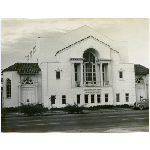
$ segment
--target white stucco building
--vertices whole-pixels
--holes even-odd
[[[98,33],[89,27],[84,26],[57,38],[45,38],[39,37],[36,42],[36,44],[32,51],[26,57],[26,62],[21,63],[17,63],[3,70],[4,82],[4,92],[3,107],[12,107],[19,106],[20,103],[29,103],[34,102],[42,104],[46,107],[64,107],[67,103],[71,104],[76,103],[80,105],[92,106],[99,105],[111,105],[132,104],[136,101],[134,64],[128,62],[128,48],[127,42],[114,41]]]

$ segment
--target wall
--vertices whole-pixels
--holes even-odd
[[[81,104],[84,104],[84,89],[88,89],[90,87],[75,88],[71,87],[72,83],[71,69],[71,65],[70,58],[82,58],[85,50],[91,47],[96,49],[100,56],[95,59],[101,58],[112,59],[111,64],[111,70],[112,86],[106,87],[98,87],[101,88],[101,97],[102,101],[100,105],[112,104],[116,105],[127,104],[132,104],[136,101],[135,88],[135,87],[134,64],[124,63],[120,63],[120,54],[116,52],[111,50],[107,47],[92,39],[88,39],[88,40],[80,43],[75,46],[68,49],[60,53],[58,58],[59,62],[43,62],[41,66],[42,70],[42,96],[43,102],[45,107],[62,107],[62,95],[66,95],[67,103],[73,104],[76,100],[76,96],[77,94],[81,94],[81,98],[82,100]],[[56,95],[56,104],[51,106],[50,101],[51,94],[52,95]],[[56,80],[56,70],[61,70],[61,78],[60,80]],[[105,93],[109,93],[109,102],[107,103],[104,102],[105,98]],[[123,71],[123,79],[119,80],[119,70],[122,69]],[[120,102],[116,102],[116,93],[120,93]],[[125,93],[129,93],[129,102],[126,102],[125,97]],[[89,106],[97,105],[97,103],[92,104],[90,103],[86,105]],[[51,57],[53,56],[51,55],[47,55]]]
[[[57,97],[59,100],[57,105],[61,105],[62,103],[62,95],[66,95],[70,92],[71,86],[71,63],[42,63],[41,67],[42,71],[42,96],[43,102],[45,107],[50,107],[50,102],[49,97],[50,99],[51,95],[57,95]],[[56,70],[59,69],[63,71],[60,71],[60,80],[57,80],[56,77]],[[68,99],[71,99],[71,97],[68,97]]]
[[[118,105],[123,104],[132,104],[136,101],[135,88],[135,81],[134,68],[134,64],[119,64],[113,63],[112,76],[113,86],[114,100],[114,104]],[[120,95],[120,102],[116,102],[116,93],[119,93]],[[122,68],[123,72],[123,79],[120,79],[119,76],[119,72]],[[126,102],[125,97],[125,93],[129,93],[129,102]]]
[[[42,63],[42,82],[43,80],[42,87],[42,94],[43,102],[45,107],[62,107],[66,105],[62,104],[62,95],[66,95],[66,103],[73,104],[75,101],[77,104],[77,100],[76,96],[79,94],[81,94],[81,105],[84,104],[84,94],[86,94],[86,89],[100,89],[101,91],[101,92],[97,94],[101,94],[101,103],[98,103],[97,105],[97,97],[96,97],[97,93],[93,93],[95,94],[95,103],[90,103],[91,99],[90,97],[91,93],[89,93],[89,103],[85,105],[87,106],[104,105],[113,104],[113,98],[112,87],[74,87],[76,88],[71,87],[71,63]],[[50,99],[51,95],[56,95],[55,105],[51,105]],[[60,80],[56,80],[56,71],[58,68],[63,71],[60,72]],[[105,94],[108,93],[109,95],[109,102],[106,102],[105,104]],[[48,70],[48,74],[47,72]]]

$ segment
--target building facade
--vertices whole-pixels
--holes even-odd
[[[110,105],[133,104],[136,100],[135,72],[133,63],[128,63],[128,57],[127,42],[120,42],[112,40],[98,33],[89,27],[84,26],[57,38],[45,38],[39,37],[34,48],[26,57],[26,62],[22,63],[18,63],[3,70],[4,80],[4,94],[3,107],[13,107],[18,106],[22,103],[31,103],[33,102],[43,104],[44,106],[49,108],[54,107],[63,107],[67,104],[71,104],[76,103],[80,105],[90,106],[101,105]]]

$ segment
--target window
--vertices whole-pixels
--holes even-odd
[[[60,79],[60,71],[56,71],[56,78],[57,80]]]
[[[89,52],[87,52],[83,54],[84,61],[83,68],[83,73],[84,73],[83,77],[85,77],[84,80],[87,81],[96,81],[96,75],[95,62],[95,58],[93,54]],[[97,83],[95,82],[94,82],[95,84]]]
[[[57,96],[53,95],[51,97],[51,104],[55,104],[55,101],[56,97]]]
[[[119,73],[119,78],[123,78],[123,72],[121,70]]]
[[[126,102],[129,102],[129,93],[126,93],[125,96]]]
[[[120,94],[116,94],[116,101],[119,102],[120,100]]]
[[[62,104],[66,104],[66,95],[62,95]]]
[[[75,81],[77,81],[77,65],[75,65]]]
[[[97,96],[97,103],[100,103],[101,101],[101,95],[99,93]]]
[[[91,95],[91,103],[94,103],[94,95]]]
[[[11,80],[10,79],[6,79],[6,96],[7,98],[11,98]]]
[[[85,103],[88,103],[88,95],[84,95],[85,97]]]
[[[105,102],[108,102],[108,94],[105,94]]]
[[[77,95],[77,104],[80,104],[80,95]]]

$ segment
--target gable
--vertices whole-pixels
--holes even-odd
[[[74,45],[79,44],[77,43],[83,41],[87,38],[95,38],[93,39],[100,41],[98,42],[103,42],[106,46],[110,46],[111,49],[115,50],[120,53],[119,54],[121,62],[128,63],[128,58],[127,43],[125,42],[118,41],[112,40],[109,38],[95,31],[89,27],[87,26],[85,26],[81,27],[72,31],[61,36],[56,38],[38,38],[37,43],[37,44],[40,48],[40,55],[39,53],[40,58],[40,62],[47,61],[55,62],[55,57],[59,52],[64,50]],[[47,55],[44,54],[46,53]]]
[[[73,43],[70,45],[56,52],[55,56],[61,52],[62,52],[69,49],[70,48],[77,45],[77,44],[81,44],[79,43],[86,41],[88,39],[92,39],[107,47],[116,52],[119,53],[119,52],[110,47],[111,46],[107,44],[102,41],[101,41],[98,39],[97,39],[94,37],[90,35],[91,36],[89,36],[78,41],[74,43]]]

